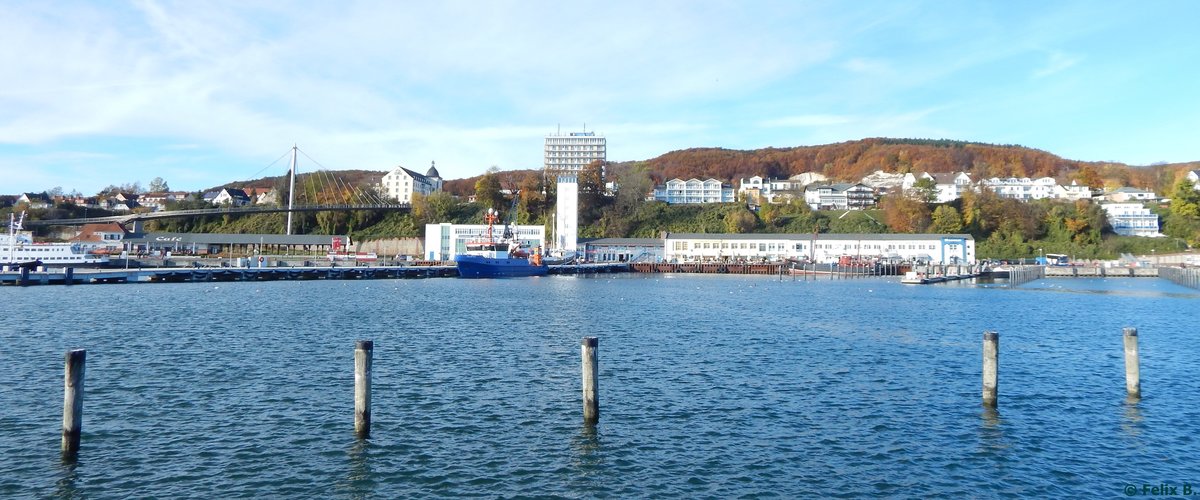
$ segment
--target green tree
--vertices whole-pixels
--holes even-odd
[[[940,205],[933,211],[932,218],[932,223],[930,227],[931,232],[945,234],[955,234],[963,232],[964,228],[963,221],[961,216],[957,209],[949,205]]]
[[[1175,185],[1172,194],[1170,209],[1172,215],[1194,218],[1200,218],[1200,191],[1196,190],[1194,184],[1186,178],[1181,178]]]
[[[735,209],[729,211],[724,217],[724,221],[726,232],[739,234],[752,232],[757,226],[758,220],[751,212],[742,205],[738,205]]]
[[[476,203],[485,208],[492,208],[498,210],[502,208],[504,198],[502,197],[500,181],[498,174],[498,168],[494,166],[489,168],[485,174],[475,183],[476,199]]]
[[[167,183],[162,177],[156,177],[149,183],[148,190],[150,192],[156,193],[161,192],[166,192],[170,190],[170,189]]]
[[[928,203],[932,203],[938,200],[938,195],[937,184],[934,179],[923,177],[915,182],[911,191],[911,194],[914,199]]]

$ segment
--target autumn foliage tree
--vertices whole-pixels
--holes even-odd
[[[927,203],[898,194],[891,194],[883,198],[880,203],[886,225],[893,231],[899,233],[922,233],[930,226],[930,210]]]

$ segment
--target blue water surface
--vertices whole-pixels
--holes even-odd
[[[0,497],[364,497],[495,496],[619,497],[1120,496],[1131,486],[1200,484],[1197,315],[1200,293],[1159,279],[1046,279],[1011,288],[958,283],[924,286],[901,285],[893,278],[808,281],[766,276],[626,275],[489,280],[453,279],[0,287],[0,313],[9,320],[0,333]],[[75,463],[59,456],[64,352],[87,348],[82,447]],[[371,438],[359,441],[353,433],[353,351],[356,339],[375,340]],[[600,424],[583,426],[580,387],[580,338],[599,336]],[[1000,404],[995,413],[980,406],[982,331],[1000,331]],[[1143,399],[1126,401],[1121,328],[1138,327]]]

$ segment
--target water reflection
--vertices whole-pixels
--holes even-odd
[[[84,498],[85,496],[76,486],[78,475],[77,469],[78,463],[75,456],[64,456],[62,464],[60,468],[60,476],[55,485],[54,497],[62,499]]]
[[[1123,406],[1124,410],[1124,417],[1121,423],[1122,430],[1130,437],[1139,437],[1144,427],[1143,422],[1144,418],[1139,406],[1140,398],[1128,395]]]
[[[347,452],[351,464],[347,478],[351,498],[368,498],[373,496],[375,483],[372,479],[372,472],[370,456],[371,442],[365,439],[356,439]]]
[[[980,431],[980,451],[987,454],[997,454],[1006,450],[1010,447],[1005,438],[1004,426],[1004,422],[1001,418],[998,409],[993,407],[983,407],[982,411],[980,415],[981,420]]]
[[[579,433],[572,439],[571,446],[573,453],[573,461],[574,465],[583,471],[587,471],[599,466],[603,463],[602,449],[596,425],[583,424]]]

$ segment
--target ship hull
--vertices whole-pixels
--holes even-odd
[[[537,266],[530,263],[528,259],[516,258],[493,258],[470,255],[458,255],[456,259],[456,265],[460,277],[467,278],[505,278],[535,276],[543,276],[548,274],[548,266],[544,265]]]

